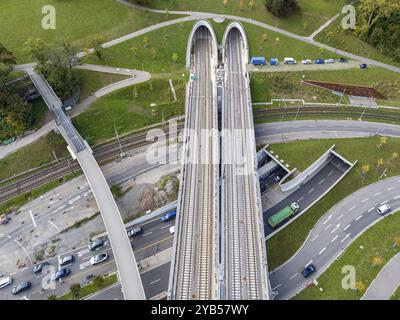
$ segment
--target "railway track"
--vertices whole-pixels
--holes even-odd
[[[400,122],[400,112],[395,112],[388,110],[383,113],[373,109],[354,108],[344,107],[288,107],[285,108],[258,109],[254,111],[254,120],[258,121],[271,119],[274,120],[278,117],[296,117],[306,116],[315,117],[323,116],[330,117],[347,117],[355,119],[359,118],[395,122]],[[9,183],[0,188],[0,203],[3,203],[20,195],[31,191],[45,184],[61,178],[80,170],[79,165],[70,157],[59,160],[59,162],[52,163],[36,172],[30,174],[17,181]],[[120,149],[117,141],[113,141],[94,147],[93,149],[96,160],[102,163],[118,158],[120,154]],[[124,152],[130,151],[142,147],[152,142],[145,141],[146,133],[136,134],[122,137],[120,141]],[[181,123],[177,128],[178,131],[182,130],[184,126]]]

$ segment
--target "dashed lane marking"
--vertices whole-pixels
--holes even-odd
[[[361,215],[359,216],[354,220],[357,221],[364,215]]]
[[[325,247],[317,254],[321,255],[326,249],[326,247]]]
[[[346,235],[341,241],[342,244],[351,234],[352,233],[350,233]]]
[[[333,242],[337,239],[339,235],[337,235],[330,241]]]
[[[348,229],[351,225],[350,223],[349,225],[348,225],[343,229],[344,231]]]

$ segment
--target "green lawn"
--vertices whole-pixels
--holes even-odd
[[[170,10],[186,10],[193,11],[212,12],[240,16],[251,18],[301,35],[310,35],[330,18],[339,12],[342,6],[347,1],[341,0],[336,1],[324,0],[309,1],[305,0],[297,0],[302,10],[300,14],[297,14],[287,19],[279,19],[268,12],[265,7],[265,0],[255,0],[255,6],[252,10],[249,6],[249,1],[245,1],[245,9],[240,11],[239,0],[228,0],[225,8],[222,0],[204,0],[200,1],[196,0],[174,0],[170,1],[162,0],[151,0],[151,6],[163,10],[167,8]]]
[[[85,112],[73,119],[73,123],[82,136],[92,145],[111,138],[115,136],[114,125],[115,124],[120,135],[149,125],[162,122],[162,119],[167,120],[174,116],[184,114],[184,94],[186,81],[181,79],[173,81],[178,100],[175,103],[167,79],[155,79],[144,83],[122,89],[108,95],[98,100]],[[155,102],[156,106],[150,106]],[[135,90],[137,94],[135,98]]]
[[[78,299],[82,299],[94,293],[111,285],[116,283],[118,280],[116,274],[107,277],[104,277],[104,283],[100,286],[96,286],[92,283],[88,285],[82,287],[79,294]],[[68,292],[68,293],[64,295],[57,298],[57,300],[73,300],[73,298],[71,292]]]
[[[28,56],[22,51],[24,42],[30,37],[42,38],[52,46],[59,46],[65,41],[70,41],[81,50],[89,46],[90,42],[97,36],[103,36],[107,41],[159,22],[169,19],[166,15],[146,13],[126,6],[111,0],[76,0],[72,1],[58,0],[20,0],[18,1],[1,1],[0,8],[0,42],[15,53],[19,63],[29,62]],[[42,20],[44,16],[41,12],[44,5],[53,5],[56,10],[56,30],[42,30]]]
[[[363,41],[354,35],[351,30],[343,30],[341,26],[341,19],[339,19],[331,25],[320,33],[315,39],[315,40],[326,44],[332,47],[346,51],[354,53],[354,54],[380,61],[395,66],[400,67],[400,63],[393,60],[388,57],[383,55],[376,49],[367,43]]]
[[[325,152],[334,144],[336,144],[336,151],[351,161],[359,160],[359,162],[341,182],[327,195],[303,215],[267,241],[267,251],[270,270],[273,270],[291,257],[298,249],[304,241],[306,237],[317,221],[322,216],[333,206],[352,193],[367,185],[379,180],[379,176],[386,167],[387,169],[387,177],[398,175],[400,171],[400,157],[395,160],[391,160],[392,155],[396,150],[400,150],[400,139],[392,138],[388,138],[388,143],[381,148],[376,147],[380,142],[380,137],[374,137],[370,138],[346,139],[332,139],[299,141],[279,144],[273,144],[270,148],[289,163],[293,167],[303,170]],[[361,174],[362,166],[369,164],[370,170],[363,179]],[[384,159],[384,164],[376,169],[376,163],[380,158]],[[307,150],[306,154],[303,150]]]
[[[307,287],[293,298],[299,300],[315,300],[319,299],[328,300],[353,300],[360,299],[363,295],[366,289],[376,277],[384,265],[395,255],[400,252],[400,245],[396,243],[395,239],[400,237],[400,231],[399,227],[400,221],[400,214],[396,213],[386,217],[371,227],[352,243],[346,250],[340,259],[335,261],[322,275],[317,278],[318,286]],[[349,265],[354,266],[356,273],[356,283],[359,283],[360,288],[355,290],[349,289],[343,289],[341,282],[345,275],[342,272],[342,268]],[[374,258],[381,258],[377,260],[374,265]],[[318,289],[322,287],[322,292]]]
[[[251,86],[253,102],[263,102],[270,101],[271,98],[298,98],[306,100],[308,102],[338,102],[340,98],[329,91],[302,84],[301,79],[312,80],[358,85],[370,86],[375,88],[390,99],[400,99],[400,75],[394,72],[385,69],[374,67],[366,69],[355,69],[331,71],[311,71],[283,73],[252,73],[251,78]]]
[[[400,286],[394,293],[391,298],[391,300],[400,300]]]

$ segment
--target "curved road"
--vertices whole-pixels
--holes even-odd
[[[285,263],[270,273],[270,280],[272,289],[276,294],[275,298],[281,300],[290,298],[301,290],[319,276],[344,250],[353,240],[369,227],[382,218],[376,211],[377,207],[382,204],[387,203],[392,207],[394,211],[400,207],[400,176],[389,178],[363,188],[347,197],[332,208],[318,221],[297,253]],[[302,277],[301,272],[305,267],[311,263],[316,266],[317,272],[311,277],[307,279]]]

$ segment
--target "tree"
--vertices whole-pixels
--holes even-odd
[[[370,165],[368,164],[364,164],[366,165],[363,165],[361,170],[361,174],[363,178],[364,179],[365,179],[365,175],[370,171]]]
[[[70,291],[72,295],[73,300],[76,300],[80,297],[79,296],[81,289],[81,285],[77,283],[73,283],[70,287]]]
[[[24,47],[23,51],[28,54],[28,55],[30,59],[35,61],[39,64],[43,65],[46,63],[48,56],[48,51],[49,49],[43,40],[44,39],[38,38],[28,38],[28,40],[24,43]]]
[[[372,268],[376,267],[374,266],[379,266],[383,264],[383,263],[382,259],[378,256],[375,256],[373,259]]]
[[[150,51],[150,55],[154,60],[156,58],[157,52],[155,48],[151,48]]]
[[[13,57],[13,53],[6,48],[0,43],[0,85],[6,83],[9,75],[12,70],[12,66],[16,64],[16,60],[14,56]]]
[[[172,61],[175,63],[177,63],[178,59],[178,53],[176,52],[175,51],[172,55]]]
[[[240,0],[239,4],[239,8],[242,12],[245,8],[245,4],[246,6],[245,0]]]
[[[392,246],[396,247],[400,246],[400,236],[396,236],[394,239],[394,245]]]
[[[50,295],[46,298],[49,300],[57,300],[57,296],[53,294],[51,295]]]
[[[279,45],[278,44],[280,40],[279,36],[278,38],[277,36],[275,39],[275,45]]]
[[[272,13],[274,15],[281,18],[286,18],[300,10],[300,8],[297,2],[297,0],[267,0],[265,5],[266,9]]]
[[[363,293],[366,289],[366,287],[363,283],[362,281],[358,281],[357,283],[356,281],[356,288],[359,292]]]
[[[93,277],[93,285],[98,289],[102,288],[104,284],[104,278],[98,275],[97,275]]]
[[[223,0],[223,3],[224,7],[227,7],[228,3],[228,0]]]
[[[255,1],[254,0],[250,0],[249,5],[249,7],[251,10],[255,8]]]
[[[263,44],[267,39],[268,37],[268,34],[267,33],[263,33],[262,36],[262,40]]]

